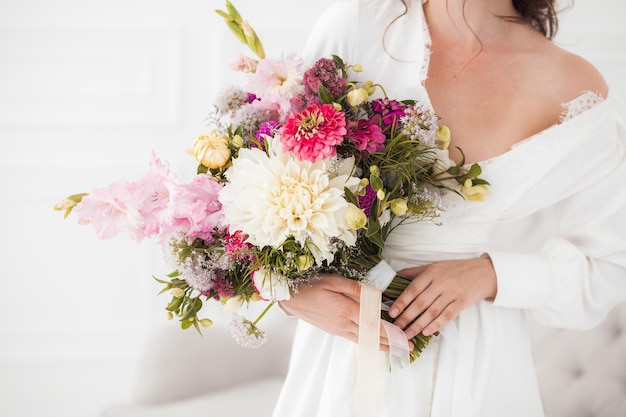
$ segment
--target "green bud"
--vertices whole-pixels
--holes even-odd
[[[180,298],[184,297],[185,293],[185,291],[181,288],[177,288],[174,288],[170,291],[173,297]]]

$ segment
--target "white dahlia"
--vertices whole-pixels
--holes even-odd
[[[278,247],[291,236],[303,247],[311,248],[318,266],[323,260],[332,261],[334,254],[333,239],[339,239],[352,246],[356,240],[356,232],[346,225],[346,215],[349,205],[344,196],[344,186],[356,191],[360,179],[351,175],[354,165],[353,158],[339,161],[335,158],[320,159],[314,162],[300,160],[293,154],[283,151],[278,138],[271,138],[267,141],[270,148],[269,155],[259,149],[242,149],[226,173],[228,181],[219,193],[219,199],[223,207],[224,217],[231,230],[240,230],[249,236],[247,240],[254,245]]]

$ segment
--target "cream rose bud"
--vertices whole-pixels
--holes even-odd
[[[185,295],[185,291],[183,289],[179,288],[174,288],[170,291],[172,295],[172,296],[177,298],[181,298]]]
[[[296,264],[299,271],[305,271],[312,267],[314,263],[314,259],[312,256],[306,255],[299,255],[297,259]]]
[[[230,159],[231,153],[229,146],[229,138],[225,135],[220,135],[217,131],[213,131],[207,135],[201,135],[195,140],[193,148],[193,155],[200,163],[210,169],[217,169],[226,165]]]
[[[231,297],[225,302],[223,307],[225,312],[230,313],[235,313],[243,304],[244,300],[244,296],[242,295],[237,295],[232,297]]]
[[[445,150],[448,149],[450,143],[451,137],[451,133],[449,128],[445,125],[442,125],[437,128],[436,133],[437,138],[441,143],[441,149]]]
[[[467,179],[461,187],[461,192],[468,200],[473,201],[484,201],[484,200],[488,193],[488,188],[483,184],[473,185],[472,179]]]
[[[290,293],[288,283],[288,279],[275,273],[270,273],[266,268],[260,268],[254,272],[252,276],[253,284],[259,293],[261,298],[265,300],[275,301],[288,300],[290,299]]]
[[[345,216],[346,224],[351,230],[358,230],[365,227],[367,223],[367,218],[363,210],[352,204],[348,205]]]
[[[390,208],[392,213],[397,216],[402,217],[400,216],[405,216],[408,210],[408,206],[407,201],[401,198],[393,199],[390,203]]]
[[[244,144],[244,139],[239,135],[234,135],[232,139],[232,145],[236,148],[241,148]]]
[[[369,98],[369,94],[367,90],[363,88],[354,89],[347,94],[347,100],[350,105],[355,107],[365,102]]]

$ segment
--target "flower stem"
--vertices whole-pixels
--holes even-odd
[[[252,324],[255,325],[259,322],[270,309],[275,303],[276,302],[272,301],[266,307],[260,314]]]

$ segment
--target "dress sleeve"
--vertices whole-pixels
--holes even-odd
[[[494,302],[495,306],[528,309],[531,315],[542,324],[557,327],[587,329],[601,322],[611,308],[626,300],[626,158],[624,147],[626,134],[623,128],[619,132],[622,137],[615,152],[620,156],[614,168],[599,181],[553,206],[550,218],[554,232],[542,243],[540,252],[523,254],[509,252],[489,251],[497,277],[498,292]]]

